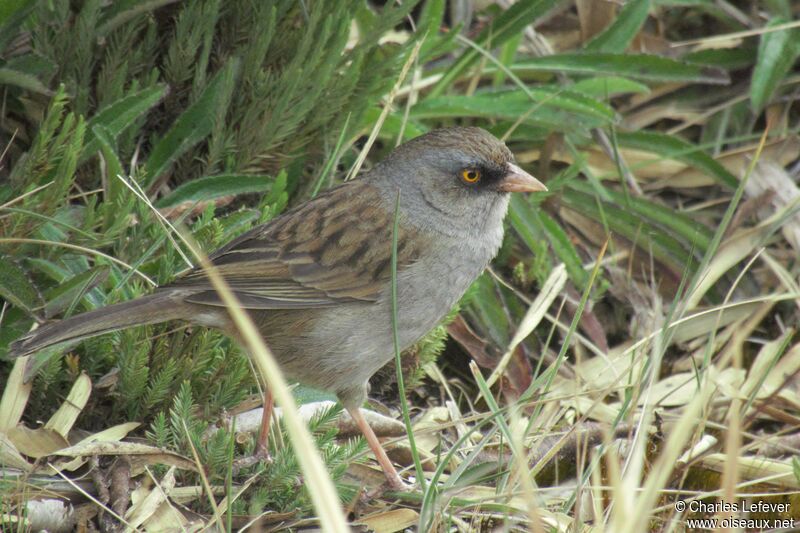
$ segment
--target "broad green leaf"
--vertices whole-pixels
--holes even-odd
[[[510,340],[509,325],[508,317],[502,305],[498,300],[497,289],[493,279],[484,273],[475,281],[469,290],[474,296],[470,299],[469,310],[475,313],[479,318],[481,323],[486,327],[489,337],[501,346],[506,346]]]
[[[35,6],[37,0],[4,0],[0,5],[0,50],[3,50],[11,39],[15,37],[22,23]]]
[[[685,55],[682,59],[689,62],[708,65],[718,67],[727,70],[738,70],[750,67],[756,60],[756,48],[753,46],[746,46],[742,45],[735,48],[721,49],[708,49],[696,51]]]
[[[438,34],[439,29],[443,24],[445,12],[445,0],[427,0],[424,4],[420,13],[417,31],[428,34],[428,39],[432,38]]]
[[[507,68],[514,63],[514,61],[524,34],[520,33],[510,39],[501,47],[497,57],[498,62]],[[492,86],[497,88],[501,87],[505,84],[507,76],[507,71],[499,69],[495,73],[492,82]]]
[[[587,53],[567,53],[529,59],[515,63],[511,69],[516,73],[526,73],[545,72],[596,75],[613,75],[648,81],[704,83],[715,84],[727,84],[729,79],[726,73],[719,69],[654,55],[638,54]]]
[[[48,95],[53,94],[38,78],[28,73],[5,67],[0,67],[0,85],[10,85],[41,94]]]
[[[470,96],[454,95],[425,99],[412,108],[411,115],[418,118],[426,117],[458,116],[459,112],[469,116],[480,116],[490,118],[510,118],[515,119],[527,116],[529,121],[546,121],[549,114],[554,125],[561,124],[565,117],[559,115],[557,111],[563,111],[595,121],[610,122],[616,119],[615,111],[607,105],[584,94],[567,89],[548,87],[532,87],[527,92],[520,90],[480,92]]]
[[[570,89],[574,91],[583,93],[595,98],[602,99],[623,94],[636,93],[650,93],[650,88],[646,85],[626,78],[615,76],[599,76],[581,80],[573,84]]]
[[[107,181],[106,186],[106,199],[112,201],[118,198],[125,187],[117,176],[124,176],[124,170],[116,152],[113,137],[108,129],[101,125],[96,125],[91,130],[94,138],[99,144],[105,165],[105,169]]]
[[[215,119],[224,107],[228,105],[238,69],[239,61],[232,58],[211,80],[195,102],[187,108],[175,122],[168,132],[154,146],[145,165],[146,171],[147,186],[152,185],[171,165],[175,160],[204,139],[211,133]]]
[[[617,132],[617,139],[620,145],[654,153],[666,158],[681,161],[702,171],[718,181],[722,185],[734,189],[738,186],[739,180],[719,163],[710,156],[694,145],[677,137],[655,132],[638,131],[640,132]]]
[[[713,237],[713,233],[709,228],[680,212],[648,200],[642,197],[626,196],[622,193],[609,188],[604,188],[604,194],[617,205],[638,214],[643,218],[647,219],[661,226],[702,254],[708,248]],[[577,180],[571,180],[567,186],[573,189],[588,194],[593,194],[593,185]]]
[[[109,9],[104,10],[100,23],[96,29],[96,35],[99,37],[105,36],[114,29],[134,18],[163,6],[179,1],[177,0],[117,0],[109,4]]]
[[[611,24],[587,43],[585,49],[590,51],[620,53],[625,51],[639,31],[646,20],[650,9],[650,0],[631,0],[625,4]]]
[[[523,30],[527,26],[543,15],[559,2],[556,0],[529,0],[516,3],[496,17],[481,33],[475,41],[478,46],[487,49],[500,46]],[[430,94],[431,97],[439,96],[459,78],[473,64],[482,56],[478,51],[470,47],[466,49],[459,59],[445,72]]]
[[[55,286],[49,291],[45,295],[46,302],[45,307],[45,315],[51,317],[61,313],[69,308],[74,307],[79,300],[89,291],[93,288],[104,282],[108,277],[110,270],[109,266],[103,265],[74,276],[65,282]]]
[[[39,294],[22,269],[8,259],[0,256],[0,295],[10,303],[30,313],[34,309],[40,305],[41,299]]]
[[[686,246],[649,220],[642,217],[639,214],[602,200],[596,196],[582,193],[571,189],[563,189],[561,197],[562,205],[568,207],[584,216],[603,223],[609,230],[623,237],[647,253],[652,253],[655,258],[665,265],[669,266],[674,275],[678,276],[688,267],[692,273],[697,268],[698,262],[694,261]]]
[[[23,73],[35,78],[45,84],[49,81],[58,70],[58,66],[54,61],[49,58],[32,53],[28,53],[22,55],[16,56],[5,62],[4,67],[10,70]]]
[[[531,251],[536,252],[536,244],[546,238],[554,252],[565,265],[570,278],[577,287],[584,288],[588,280],[588,273],[584,270],[580,257],[563,229],[548,215],[542,210],[534,208],[522,197],[518,195],[513,195],[509,211],[509,221],[514,229]]]
[[[761,37],[757,59],[752,75],[750,95],[753,111],[760,112],[768,102],[800,53],[800,30],[796,29],[766,32]],[[766,29],[789,22],[786,18],[775,18],[767,24]]]
[[[100,148],[100,142],[94,135],[95,127],[101,126],[107,134],[110,140],[114,139],[138,118],[159,103],[167,93],[167,85],[157,85],[149,88],[139,90],[123,97],[101,110],[88,121],[88,130],[91,134],[87,136],[87,141],[80,155],[79,162],[83,162],[96,153]]]
[[[400,113],[389,113],[386,117],[382,126],[380,135],[387,138],[396,139],[403,127],[403,115]],[[404,126],[403,133],[403,141],[409,140],[420,135],[424,134],[427,130],[426,126],[413,120],[407,120]],[[376,107],[371,107],[364,112],[364,121],[365,127],[370,127],[375,124],[382,111]]]
[[[444,23],[445,7],[445,0],[429,0],[424,3],[421,11],[418,26],[416,32],[425,37],[425,40],[419,52],[419,60],[423,63],[426,59],[449,53],[453,47],[455,39],[459,33],[458,29],[453,29],[448,32],[443,34],[440,29]]]
[[[655,0],[655,4],[658,6],[671,7],[689,7],[696,6],[707,7],[709,8],[714,7],[715,0]]]
[[[155,203],[158,208],[171,207],[186,202],[198,202],[212,200],[226,196],[234,196],[247,193],[259,193],[269,191],[272,186],[272,176],[262,175],[226,174],[199,178],[182,184],[169,194]]]

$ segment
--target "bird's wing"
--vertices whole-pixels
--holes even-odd
[[[389,282],[391,269],[393,213],[386,210],[376,189],[367,182],[358,181],[332,190],[241,236],[210,256],[211,261],[233,290],[244,307],[251,309],[281,309],[327,307],[346,301],[376,301]],[[195,269],[164,288],[195,289],[186,301],[211,305],[224,305],[201,268]],[[419,256],[419,240],[415,230],[401,229],[398,233],[398,268],[411,263]]]

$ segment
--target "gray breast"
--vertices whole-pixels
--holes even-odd
[[[401,349],[406,349],[428,333],[450,310],[483,271],[499,249],[503,234],[502,220],[507,202],[501,202],[485,220],[481,231],[457,237],[439,235],[434,239],[437,244],[429,249],[416,261],[398,273],[398,335]],[[377,302],[345,305],[319,310],[319,318],[310,334],[314,339],[310,344],[317,347],[318,353],[310,360],[314,361],[313,385],[338,392],[360,389],[376,371],[392,359],[394,352],[392,328],[391,286],[387,287]],[[305,368],[286,369],[302,380]]]

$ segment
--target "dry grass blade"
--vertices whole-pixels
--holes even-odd
[[[419,52],[424,41],[423,36],[415,45],[405,62],[398,77],[397,81],[387,97],[384,106],[378,119],[374,125],[366,142],[359,155],[345,179],[345,181],[349,181],[357,176],[383,124],[391,109],[392,104],[411,67],[417,59]]]
[[[275,358],[265,344],[250,316],[244,311],[231,290],[204,254],[197,252],[197,246],[191,246],[214,287],[233,318],[261,377],[273,395],[277,404],[283,408],[284,420],[295,447],[298,460],[309,482],[307,486],[314,506],[319,514],[322,529],[326,531],[346,533],[349,529],[339,503],[338,496],[325,466],[306,427],[304,426],[298,413],[296,404]]]
[[[25,370],[30,356],[16,359],[10,375],[6,381],[2,397],[0,400],[0,433],[6,433],[17,425],[21,419],[26,407],[32,387],[32,383],[26,383],[24,377]]]
[[[88,376],[83,372],[75,382],[67,397],[53,416],[48,421],[44,427],[50,430],[56,431],[66,439],[75,422],[88,401],[92,390],[92,383]]]
[[[185,520],[181,520],[181,515],[173,509],[173,515],[169,517],[169,521],[165,523],[159,521],[151,521],[162,505],[168,505],[168,498],[171,491],[175,486],[176,482],[175,475],[175,468],[173,465],[164,475],[160,481],[154,481],[154,485],[150,488],[142,487],[144,494],[140,494],[138,500],[126,512],[125,517],[131,527],[136,528],[145,524],[148,531],[160,527],[167,526],[171,529],[177,526],[184,526]]]

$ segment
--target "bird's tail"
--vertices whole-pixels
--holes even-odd
[[[29,355],[50,346],[70,341],[77,341],[113,331],[141,325],[158,323],[176,319],[185,319],[191,317],[193,305],[185,302],[183,293],[159,292],[130,301],[116,304],[94,310],[66,319],[44,325],[15,341],[9,346],[9,357],[19,357]]]

